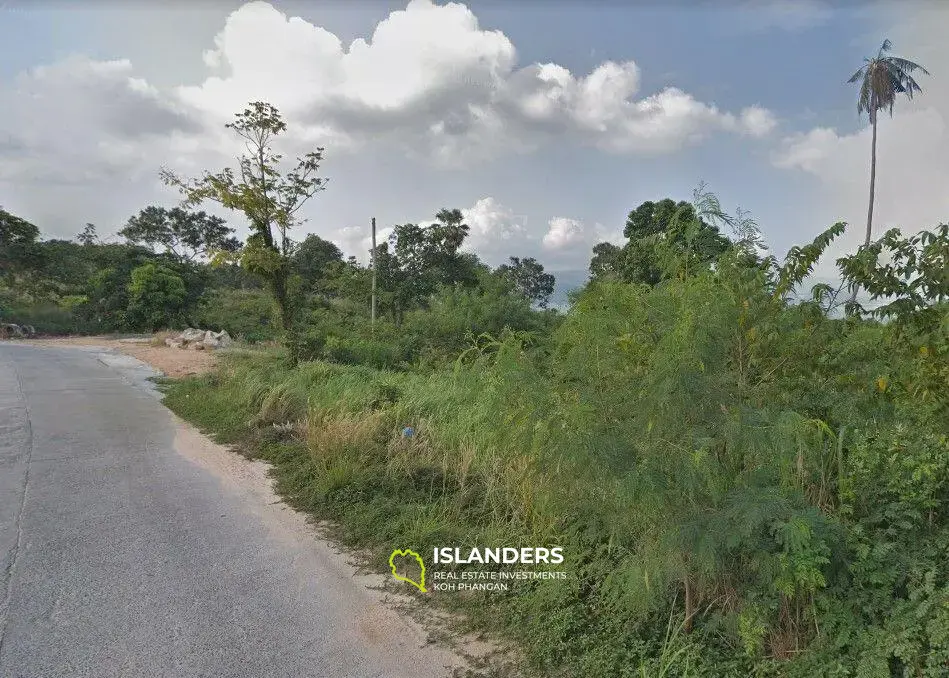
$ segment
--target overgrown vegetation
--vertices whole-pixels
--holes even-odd
[[[624,246],[599,245],[590,264],[591,280],[564,311],[544,310],[553,282],[536,260],[516,257],[495,271],[461,249],[469,230],[459,210],[441,210],[432,226],[401,225],[376,249],[382,317],[373,327],[369,317],[370,271],[315,234],[296,244],[285,233],[293,221],[269,201],[269,157],[264,150],[264,183],[243,193],[256,230],[247,245],[234,242],[229,228],[204,214],[147,208],[124,229],[128,244],[103,244],[90,226],[75,241],[40,241],[36,226],[1,211],[2,316],[49,332],[151,329],[179,322],[223,328],[252,342],[282,337],[279,347],[227,356],[219,373],[170,384],[166,401],[171,408],[248,453],[273,462],[279,490],[294,506],[337,523],[341,540],[376,554],[381,569],[393,547],[561,545],[570,579],[525,582],[510,592],[439,597],[466,610],[474,622],[518,639],[529,669],[542,676],[733,676],[938,677],[949,671],[949,225],[908,237],[895,230],[837,261],[845,286],[801,289],[822,253],[845,228],[840,223],[780,260],[768,255],[753,219],[725,214],[713,195],[700,189],[691,202],[650,201],[629,213]],[[236,188],[226,172],[187,185],[190,198],[225,197]],[[276,134],[276,111],[250,109],[242,115]],[[872,310],[840,299],[859,286],[875,299]]]
[[[946,226],[907,239],[894,232],[839,264],[848,281],[889,299],[874,311],[842,317],[833,311],[834,291],[817,285],[809,301],[794,302],[796,289],[843,225],[838,224],[807,246],[793,249],[781,264],[746,247],[730,247],[709,266],[695,270],[686,250],[656,252],[664,266],[655,285],[596,280],[580,293],[558,327],[473,337],[451,367],[391,371],[368,351],[350,367],[317,360],[292,368],[275,355],[236,356],[216,376],[179,383],[167,395],[170,407],[275,464],[280,491],[297,507],[338,522],[349,545],[374,548],[382,563],[393,544],[424,550],[443,544],[563,545],[571,580],[528,583],[512,592],[454,596],[475,618],[520,640],[533,671],[546,676],[943,676],[949,669],[949,408],[949,282],[945,277],[949,238]],[[398,435],[407,424],[418,431],[412,439]]]

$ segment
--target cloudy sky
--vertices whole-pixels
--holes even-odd
[[[178,196],[158,181],[161,165],[190,176],[231,165],[241,149],[223,125],[250,100],[265,100],[279,107],[289,126],[284,148],[290,155],[323,145],[328,188],[311,202],[300,232],[318,233],[364,260],[371,216],[381,227],[428,220],[442,207],[462,207],[471,228],[469,246],[494,266],[510,255],[534,256],[567,281],[583,277],[594,243],[619,238],[627,212],[649,198],[687,199],[703,180],[730,211],[739,206],[756,216],[771,247],[780,254],[841,219],[853,224],[839,249],[853,248],[865,224],[870,132],[856,111],[856,89],[845,81],[888,36],[898,54],[924,63],[934,75],[921,80],[925,93],[880,122],[877,227],[916,230],[949,220],[949,42],[949,6],[936,0],[872,3],[812,0],[579,1],[359,2],[195,0],[191,2],[0,0],[0,206],[35,222],[47,237],[72,237],[89,221],[108,236],[146,204],[176,205]]]

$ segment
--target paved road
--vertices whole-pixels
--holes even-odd
[[[425,643],[418,630],[379,602],[379,593],[368,590],[332,549],[316,540],[297,514],[273,504],[250,466],[240,469],[236,456],[222,451],[176,419],[140,384],[140,374],[117,355],[72,348],[47,348],[0,342],[0,674],[3,678],[244,676],[249,677],[415,677],[448,675],[451,655]]]

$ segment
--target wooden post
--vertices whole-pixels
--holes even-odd
[[[374,216],[371,221],[372,231],[372,251],[371,255],[372,277],[371,319],[371,327],[373,334],[376,315],[376,300],[377,278],[376,251],[376,220]]]

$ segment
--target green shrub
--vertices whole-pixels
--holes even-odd
[[[198,327],[212,329],[216,331],[225,330],[235,338],[239,337],[248,342],[270,341],[279,335],[273,321],[274,305],[270,296],[264,290],[244,289],[217,289],[205,295],[194,314],[191,323]]]
[[[95,333],[98,329],[95,325],[79,316],[72,310],[50,302],[39,303],[21,307],[7,307],[0,310],[0,322],[14,323],[20,325],[32,325],[39,334],[58,335],[83,334]]]
[[[380,369],[394,368],[403,362],[397,348],[384,342],[357,338],[343,338],[335,336],[331,336],[326,339],[322,354],[325,359],[335,362],[350,365],[364,365]]]
[[[317,360],[292,369],[271,355],[233,359],[214,383],[190,381],[174,387],[168,404],[200,421],[236,422],[248,448],[274,463],[279,490],[295,506],[337,523],[343,541],[370,550],[381,569],[393,543],[422,552],[444,544],[561,545],[569,580],[531,583],[505,594],[449,598],[483,625],[519,641],[529,668],[539,675],[616,678],[650,675],[721,677],[935,678],[946,675],[949,658],[949,420],[946,416],[949,334],[931,318],[949,319],[945,301],[897,305],[903,315],[884,323],[859,317],[834,319],[820,300],[791,303],[788,294],[829,240],[825,233],[814,244],[792,250],[785,266],[742,263],[732,255],[696,275],[678,275],[652,286],[601,282],[577,294],[563,322],[513,313],[521,328],[462,340],[455,333],[510,325],[494,312],[505,305],[455,292],[398,328],[382,322],[367,340],[361,321],[315,312],[313,353],[353,366]],[[390,359],[375,343],[392,348],[408,329],[412,346],[457,358],[449,368],[397,371],[372,368]],[[944,271],[935,266],[910,275],[912,295]],[[532,349],[534,322],[555,329],[541,350]],[[409,424],[417,431],[410,439],[398,435]],[[887,281],[901,276],[883,266]]]
[[[298,330],[290,334],[284,341],[290,358],[293,364],[320,359],[323,355],[324,348],[327,342],[327,337],[321,329],[308,328],[303,330]]]
[[[182,313],[187,303],[187,290],[183,279],[168,267],[152,263],[147,263],[133,270],[128,286],[129,296],[129,303],[126,315],[126,322],[133,327],[154,330],[165,328],[181,322]]]
[[[416,311],[408,314],[403,325],[399,329],[400,343],[415,355],[422,355],[450,360],[467,346],[467,337],[484,334],[499,335],[506,329],[547,334],[557,316],[555,312],[538,312],[532,309],[529,301],[519,296],[496,292],[483,292],[460,289],[445,289],[433,299],[429,309]]]

